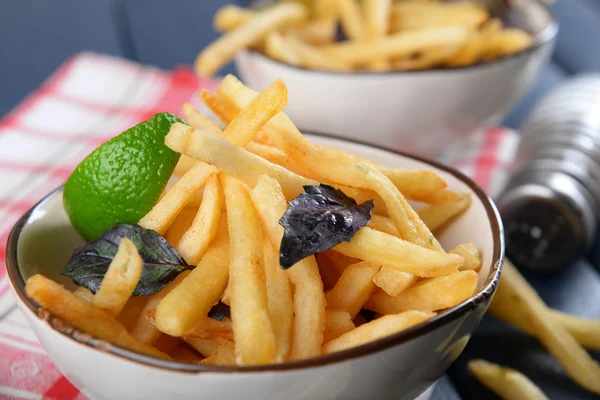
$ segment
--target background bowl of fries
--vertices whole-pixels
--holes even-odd
[[[423,310],[403,313],[389,336],[381,337],[371,331],[362,314],[349,321],[347,312],[328,310],[326,314],[325,341],[342,334],[324,346],[323,355],[261,366],[210,365],[198,354],[190,356],[191,344],[200,352],[212,352],[212,361],[226,356],[214,354],[216,347],[226,354],[228,340],[216,337],[207,341],[187,337],[186,342],[166,335],[156,346],[171,355],[171,359],[156,358],[102,340],[101,335],[114,328],[114,323],[104,326],[108,317],[103,317],[94,323],[97,334],[89,334],[74,327],[68,318],[87,318],[69,315],[78,307],[48,311],[29,298],[25,291],[25,280],[40,273],[71,289],[74,284],[59,272],[74,249],[83,243],[65,213],[62,203],[62,188],[56,189],[20,219],[11,234],[7,248],[8,272],[19,306],[52,359],[71,382],[91,398],[163,399],[305,398],[345,398],[349,399],[380,398],[415,399],[436,381],[458,356],[481,319],[498,285],[503,251],[503,238],[500,218],[491,200],[469,179],[453,169],[410,156],[333,138],[310,136],[309,140],[325,148],[343,150],[347,154],[377,161],[383,171],[397,178],[407,197],[420,198],[428,181],[443,182],[434,189],[437,193],[464,193],[452,201],[429,199],[434,204],[417,209],[420,217],[436,234],[430,237],[430,245],[439,244],[464,258],[465,263],[461,270],[436,278],[423,279],[403,291],[398,286],[398,274],[392,269],[365,280],[360,278],[366,270],[360,265],[337,277],[345,284],[335,284],[334,264],[345,263],[342,253],[324,253],[317,258],[328,304],[345,301],[342,294],[364,291],[363,286],[375,287],[371,279],[386,290],[379,290],[366,307],[384,314],[408,308]],[[385,217],[374,219],[369,234],[399,243],[393,236],[398,234]],[[227,149],[233,147],[222,140],[220,149],[209,152],[215,164],[226,169]],[[378,253],[382,260],[400,257],[389,245],[373,243],[373,254]],[[126,327],[135,324],[136,317],[125,311],[116,318]],[[60,289],[47,301],[60,303],[60,297],[76,295]],[[357,245],[346,245],[346,250],[359,257],[366,250]],[[343,336],[348,324],[364,326],[353,335]],[[306,312],[324,293],[320,282],[319,296],[307,298]],[[254,168],[247,164],[236,176],[253,173]],[[140,298],[132,297],[125,310],[136,309],[134,303]],[[300,331],[311,332],[310,322],[299,327]],[[186,126],[179,125],[170,130],[174,136]],[[40,292],[50,280],[38,280]],[[313,337],[300,337],[300,341],[310,343]],[[264,337],[254,337],[258,347]],[[66,313],[67,318],[58,317],[55,312]],[[401,291],[395,298],[387,292]],[[205,347],[212,340],[212,348]]]
[[[197,59],[196,70],[200,75],[211,75],[230,56],[235,56],[237,69],[243,81],[256,90],[262,90],[277,77],[286,82],[290,95],[286,111],[301,130],[345,137],[391,148],[434,157],[450,143],[463,139],[481,125],[500,123],[511,108],[529,89],[552,52],[558,26],[549,10],[537,0],[470,2],[365,1],[361,3],[351,0],[318,0],[304,8],[294,3],[280,3],[260,11],[226,7],[214,17],[216,29],[226,32],[222,38],[204,50]]]

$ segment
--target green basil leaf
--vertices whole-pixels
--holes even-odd
[[[129,238],[136,245],[143,262],[143,267],[140,280],[133,293],[134,296],[144,296],[153,294],[158,292],[177,277],[183,271],[192,269],[175,249],[169,245],[166,239],[156,232],[152,230],[145,229],[140,226],[121,223],[116,223],[114,227],[105,231],[100,238],[75,250],[70,260],[63,268],[61,273],[73,279],[75,283],[88,289],[93,293],[97,292],[108,269],[117,251],[121,238]]]
[[[330,249],[343,241],[350,241],[359,229],[368,224],[374,204],[372,200],[359,205],[352,199],[339,190],[324,184],[317,186],[304,186],[304,191],[296,198],[289,202],[290,206],[278,223],[285,228],[280,249],[280,266],[285,269],[290,267],[307,256]]]

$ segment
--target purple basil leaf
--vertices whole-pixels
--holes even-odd
[[[342,191],[324,184],[317,186],[304,186],[304,192],[290,202],[290,207],[281,218],[279,222],[285,229],[280,248],[280,264],[282,268],[287,269],[307,256],[330,249],[343,241],[350,241],[359,229],[368,224],[374,204],[372,200],[358,206],[355,200],[347,196]]]
[[[129,238],[136,245],[143,262],[143,267],[140,280],[133,293],[134,296],[141,296],[150,295],[158,292],[177,277],[181,272],[193,268],[188,265],[174,248],[170,246],[166,239],[156,232],[152,230],[145,229],[137,225],[118,223],[113,227],[105,231],[100,238],[75,250],[69,262],[63,267],[61,274],[68,276],[77,284],[85,287],[93,293],[97,292],[108,269],[117,251],[121,238]]]

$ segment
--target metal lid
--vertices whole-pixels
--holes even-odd
[[[504,222],[507,246],[506,251],[508,257],[518,265],[531,269],[547,271],[560,269],[589,249],[595,233],[596,221],[591,195],[576,179],[559,171],[552,171],[541,169],[526,169],[513,178],[498,202],[498,206]]]

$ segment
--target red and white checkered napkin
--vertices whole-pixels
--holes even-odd
[[[74,167],[97,146],[117,134],[159,112],[166,111],[181,115],[181,105],[186,102],[201,107],[195,94],[202,88],[216,89],[216,82],[197,79],[189,69],[183,68],[168,72],[115,57],[90,53],[81,53],[68,60],[35,92],[0,122],[0,355],[0,399],[24,398],[67,399],[85,399],[60,373],[47,356],[20,312],[10,291],[5,266],[6,242],[11,228],[18,218],[42,197],[65,181]],[[506,175],[504,166],[509,163],[518,140],[516,134],[503,128],[483,129],[472,137],[467,155],[464,146],[460,146],[460,151],[448,151],[442,159],[457,166],[493,193],[502,183]]]

